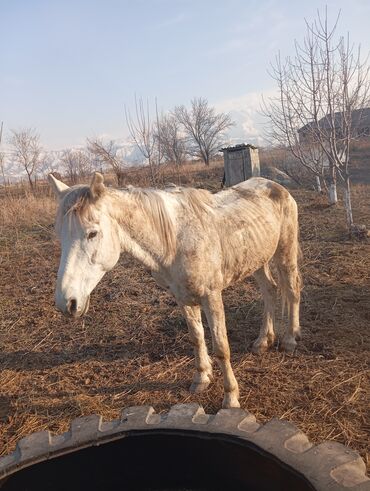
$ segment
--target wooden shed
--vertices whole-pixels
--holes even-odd
[[[260,176],[260,168],[258,148],[245,143],[220,149],[222,150],[224,158],[224,184],[226,187],[231,186],[248,179],[252,177]]]

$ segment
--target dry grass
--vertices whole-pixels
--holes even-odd
[[[200,402],[209,413],[219,410],[222,399],[222,384],[220,375],[205,394],[194,396],[188,392],[193,367],[192,352],[184,321],[172,298],[157,287],[154,281],[142,267],[127,257],[123,257],[115,269],[103,279],[92,296],[90,312],[84,320],[69,321],[54,310],[53,293],[59,257],[59,247],[53,233],[54,202],[49,198],[38,199],[29,197],[26,202],[15,198],[0,201],[0,367],[0,453],[5,454],[13,450],[17,440],[28,433],[47,428],[58,433],[67,429],[71,419],[85,414],[100,413],[106,418],[116,418],[122,407],[148,403],[160,412],[179,402]],[[342,226],[344,213],[341,207],[327,208],[323,199],[308,191],[296,191],[295,195],[299,203],[303,254],[302,271],[305,285],[302,304],[302,324],[304,337],[295,356],[287,356],[274,349],[260,358],[249,353],[249,345],[257,335],[261,319],[261,299],[253,281],[242,282],[224,292],[225,304],[234,368],[240,384],[242,406],[254,413],[261,422],[274,417],[285,418],[297,424],[315,442],[333,439],[357,449],[368,463],[369,426],[366,422],[369,397],[368,379],[370,302],[370,243],[348,241]],[[356,222],[370,224],[370,186],[355,186],[353,191]],[[218,188],[221,169],[198,170],[188,174],[196,185],[204,181],[209,189]]]

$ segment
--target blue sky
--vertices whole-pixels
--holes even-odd
[[[322,10],[327,3],[330,17],[334,18],[339,8],[343,10],[338,30],[341,34],[349,31],[354,42],[361,43],[365,53],[370,49],[370,0],[303,0],[145,0],[0,0],[0,118],[6,128],[36,127],[46,148],[56,149],[83,144],[86,137],[103,135],[114,138],[123,138],[128,135],[124,119],[124,104],[132,105],[135,93],[151,100],[157,97],[159,107],[165,111],[177,104],[188,104],[193,96],[204,96],[220,110],[231,111],[238,124],[234,131],[236,136],[246,140],[257,138],[261,130],[257,113],[261,93],[270,93],[275,87],[267,72],[268,66],[279,49],[284,54],[292,53],[294,39],[301,39],[304,31],[304,18],[313,19],[318,8]]]

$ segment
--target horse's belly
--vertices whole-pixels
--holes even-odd
[[[267,261],[257,261],[246,265],[237,264],[235,268],[230,269],[229,271],[225,271],[224,276],[224,288],[234,283],[250,276],[256,271],[262,267]]]
[[[249,276],[250,276],[264,265],[269,262],[275,253],[278,241],[278,235],[272,232],[270,236],[255,242],[252,247],[247,241],[239,240],[233,244],[229,244],[229,249],[224,251],[223,264],[224,287]]]

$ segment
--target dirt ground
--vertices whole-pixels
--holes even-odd
[[[92,295],[90,311],[84,320],[68,320],[55,311],[53,295],[60,250],[53,229],[54,200],[48,197],[23,201],[2,199],[0,207],[0,456],[14,450],[17,440],[29,433],[47,428],[54,432],[66,431],[72,418],[98,412],[108,419],[117,418],[123,407],[142,404],[151,405],[158,411],[165,411],[174,403],[199,402],[210,413],[217,411],[222,403],[222,383],[217,368],[215,382],[204,394],[197,396],[188,392],[193,370],[193,358],[185,323],[173,299],[158,287],[147,271],[128,257],[122,257],[117,267],[104,278]],[[350,240],[345,236],[343,206],[327,207],[324,199],[313,192],[300,190],[293,193],[299,204],[303,256],[301,265],[304,284],[301,313],[303,337],[295,356],[284,355],[275,348],[263,356],[251,355],[249,348],[258,333],[261,320],[262,302],[253,280],[241,282],[224,292],[225,305],[233,367],[240,385],[241,405],[256,415],[260,423],[275,417],[291,420],[315,442],[332,439],[357,449],[369,466],[369,407],[370,239],[363,241]],[[370,225],[370,185],[356,185],[353,189],[355,222]],[[211,176],[211,181],[203,182],[200,175],[198,183],[210,188],[218,188],[219,176]]]

